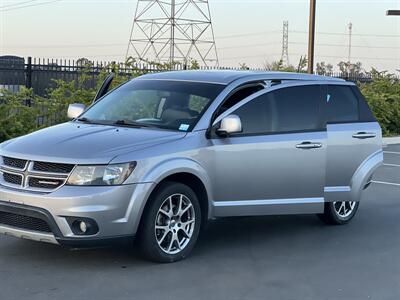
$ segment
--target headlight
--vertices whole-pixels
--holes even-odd
[[[126,180],[131,174],[136,166],[136,162],[131,162],[133,163],[117,164],[101,166],[77,166],[69,178],[67,184],[70,185],[83,185],[100,186],[119,185],[123,184]]]

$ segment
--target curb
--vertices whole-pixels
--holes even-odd
[[[386,145],[400,144],[400,137],[385,137],[387,138],[383,138],[383,144]]]

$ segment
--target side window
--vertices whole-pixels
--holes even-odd
[[[320,112],[321,95],[321,90],[319,86],[300,86],[281,89],[265,94],[247,103],[232,113],[237,115],[241,118],[243,131],[240,135],[279,133],[298,131],[305,131],[322,130],[323,126],[322,118]]]
[[[354,93],[357,97],[359,102],[359,117],[361,122],[377,122],[370,108],[367,103],[367,102],[365,98],[360,91],[357,86],[352,86],[351,88]]]
[[[357,122],[359,119],[359,107],[357,98],[349,86],[338,86],[328,86],[327,90],[326,105],[326,111],[327,123],[336,123]]]
[[[324,128],[320,111],[321,103],[321,88],[317,85],[308,85],[306,86],[302,86],[286,88],[277,90],[268,94],[269,109],[270,113],[269,117],[271,120],[272,132],[308,131],[317,130]]]
[[[227,98],[219,109],[215,117],[217,117],[223,113],[227,110],[246,98],[255,93],[265,88],[262,84],[253,84],[245,87],[243,87],[235,92]]]
[[[233,114],[240,116],[243,131],[238,135],[243,135],[262,134],[268,132],[270,127],[270,120],[268,120],[268,114],[266,102],[265,95],[263,95],[245,104],[236,110]]]

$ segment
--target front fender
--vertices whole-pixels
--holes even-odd
[[[161,162],[152,167],[151,169],[146,172],[141,179],[141,181],[146,182],[153,182],[158,183],[166,178],[171,175],[179,173],[189,173],[194,175],[198,177],[203,183],[207,188],[210,182],[207,173],[201,165],[196,161],[189,158],[173,158]]]
[[[139,183],[153,183],[151,190],[148,194],[149,196],[151,193],[161,181],[172,175],[182,173],[188,173],[197,177],[203,184],[206,190],[208,198],[208,218],[210,218],[212,214],[212,205],[211,182],[206,172],[202,166],[196,161],[192,159],[188,158],[172,158],[158,163],[151,168],[144,174],[141,177]],[[144,210],[145,202],[142,207],[141,212]]]

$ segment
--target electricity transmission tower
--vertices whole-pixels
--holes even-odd
[[[350,22],[348,26],[349,32],[349,37],[348,54],[348,62],[351,63],[352,46],[352,34],[353,24],[351,23]]]
[[[171,64],[180,63],[186,64],[195,59],[201,65],[208,67],[214,67],[218,66],[218,58],[209,5],[208,0],[137,0],[137,5],[126,57],[132,57],[136,59],[152,61],[163,63],[167,62]]]
[[[289,55],[288,51],[289,45],[289,23],[288,21],[284,21],[283,24],[283,30],[282,49],[282,54],[281,58],[283,65],[289,65]]]

